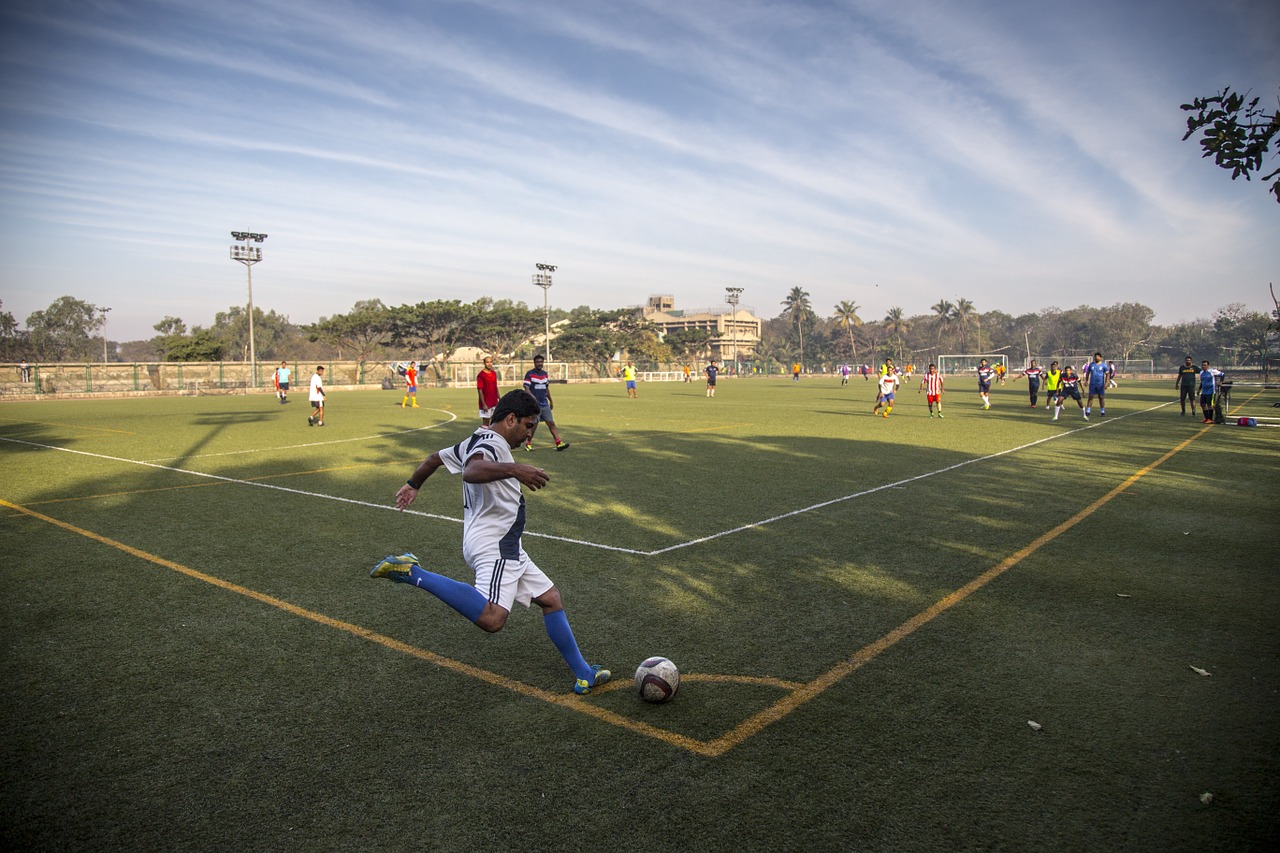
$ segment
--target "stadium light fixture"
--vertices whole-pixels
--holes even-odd
[[[257,380],[256,348],[253,317],[254,313],[252,290],[252,280],[251,269],[252,265],[262,260],[262,247],[249,243],[261,243],[269,236],[264,233],[241,231],[231,231],[231,237],[240,242],[230,247],[230,259],[243,263],[246,267],[248,282],[248,310],[251,371],[251,384],[256,388]]]
[[[737,376],[738,370],[736,355],[737,326],[736,321],[737,307],[739,303],[741,294],[744,288],[740,287],[726,287],[726,302],[732,306],[732,310],[729,325],[732,330],[731,347],[734,368],[732,373]]]
[[[549,307],[549,289],[553,283],[551,273],[556,272],[557,266],[544,263],[536,263],[535,268],[540,272],[533,274],[533,283],[543,288],[544,292],[544,305],[545,335],[544,339],[545,351],[545,360],[550,364]]]

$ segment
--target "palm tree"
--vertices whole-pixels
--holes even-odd
[[[802,287],[795,286],[781,304],[784,306],[784,314],[789,314],[791,322],[796,328],[799,336],[800,354],[800,363],[804,364],[804,355],[803,324],[812,312],[809,295]]]
[[[853,330],[854,326],[861,326],[863,322],[857,313],[861,306],[848,300],[839,302],[835,307],[835,317],[839,326],[848,332],[854,361],[857,362],[857,350]]]
[[[910,323],[905,317],[905,313],[901,307],[894,306],[889,309],[884,321],[884,328],[887,335],[896,342],[896,355],[900,361],[902,358],[902,348],[905,334],[910,327]]]
[[[941,350],[941,336],[952,328],[953,312],[956,306],[948,300],[943,299],[930,308],[935,314],[935,323],[937,330],[937,334],[935,348]]]
[[[953,320],[960,330],[961,338],[961,349],[967,349],[967,334],[970,322],[974,320],[976,315],[973,302],[964,298],[958,298],[952,313]]]

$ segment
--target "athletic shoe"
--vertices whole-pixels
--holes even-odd
[[[315,420],[313,416],[308,416],[308,426],[314,426]]]
[[[398,556],[387,556],[372,568],[369,574],[370,578],[385,578],[397,582],[411,582],[411,569],[415,566],[419,566],[418,560],[414,554],[407,552]]]
[[[940,419],[944,417],[943,413],[939,412],[938,414],[938,418],[940,418]]]
[[[419,408],[421,407],[417,404],[415,403],[410,407],[413,408]]]
[[[324,427],[325,425],[324,421],[320,421],[315,425],[319,427]]]
[[[989,410],[990,408],[990,404],[988,403],[989,404],[984,404],[983,409],[985,410]]]
[[[531,444],[525,444],[524,448],[526,452],[530,452],[534,449],[533,448]]]
[[[1058,413],[1055,413],[1052,419],[1053,421],[1057,421],[1059,416]]]
[[[599,665],[592,665],[591,668],[594,674],[592,682],[582,679],[577,679],[573,687],[573,692],[579,695],[586,695],[590,694],[593,688],[604,685],[611,680],[611,674],[609,670],[604,669]]]
[[[1087,414],[1083,414],[1083,419],[1088,422],[1089,418]]]
[[[934,417],[934,413],[931,411],[930,410],[929,417],[932,419]]]
[[[889,413],[887,411],[882,413],[882,417],[884,418],[888,418],[889,417]]]
[[[561,442],[556,444],[555,448],[557,452],[567,449],[571,445],[567,442]]]
[[[1101,417],[1105,417],[1106,413],[1105,414],[1105,410],[1100,410],[1099,415]]]

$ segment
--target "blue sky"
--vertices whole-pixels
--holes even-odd
[[[1205,316],[1232,301],[1267,310],[1267,283],[1280,278],[1280,208],[1259,182],[1232,181],[1181,137],[1186,119],[1178,104],[1229,85],[1259,93],[1273,110],[1280,77],[1280,6],[1270,2],[1099,2],[649,0],[645,2],[238,0],[207,1],[12,0],[0,14],[0,300],[20,320],[64,294],[109,307],[109,338],[146,338],[165,314],[199,325],[246,297],[245,268],[228,257],[231,230],[267,232],[263,262],[254,267],[254,303],[305,324],[375,296],[388,304],[488,295],[542,305],[543,292],[530,283],[536,261],[559,265],[549,297],[555,307],[618,307],[670,292],[685,309],[723,304],[725,286],[743,287],[742,303],[771,318],[792,286],[802,286],[823,316],[841,299],[860,304],[864,319],[879,319],[893,305],[917,315],[944,297],[1010,313],[1140,300],[1164,323]]]

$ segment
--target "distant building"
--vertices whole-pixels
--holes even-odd
[[[649,297],[648,303],[640,309],[642,318],[660,327],[664,333],[679,329],[689,328],[709,330],[713,336],[709,343],[712,349],[712,357],[719,361],[748,360],[754,358],[755,349],[761,338],[762,321],[753,314],[751,307],[737,306],[736,311],[726,304],[722,307],[694,310],[676,310],[673,295],[654,295]]]

